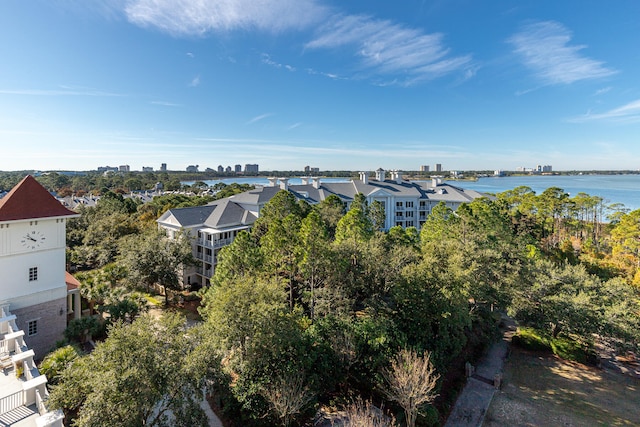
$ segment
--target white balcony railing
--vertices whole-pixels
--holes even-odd
[[[208,240],[204,239],[200,239],[198,243],[200,245],[207,248],[211,248],[216,249],[221,248],[225,246],[227,246],[232,243],[233,239],[232,238],[228,238],[226,239]]]
[[[23,390],[18,391],[0,398],[0,415],[7,413],[23,405],[24,401],[23,394]]]

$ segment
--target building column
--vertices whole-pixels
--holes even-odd
[[[80,319],[81,317],[81,296],[79,290],[77,290],[74,295],[74,319]]]

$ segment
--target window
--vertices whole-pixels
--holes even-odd
[[[28,336],[32,336],[38,333],[38,321],[36,320],[32,320],[28,322],[27,332],[28,330]]]
[[[29,268],[29,282],[38,280],[38,267],[33,267]]]
[[[413,208],[414,206],[414,205],[413,201],[406,201],[405,203],[405,207],[409,208]]]
[[[414,216],[414,212],[412,211],[407,211],[405,215],[407,217],[412,217]]]

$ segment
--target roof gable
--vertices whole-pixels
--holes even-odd
[[[66,208],[39,183],[30,175],[28,175],[19,183],[6,195],[0,201],[0,221],[6,221],[45,218],[52,217],[77,216],[78,214]]]
[[[216,201],[218,207],[212,213],[205,222],[206,227],[218,228],[227,227],[235,225],[247,225],[247,219],[251,223],[256,220],[254,215],[248,216],[246,215],[248,211],[238,204],[234,202],[229,198]]]

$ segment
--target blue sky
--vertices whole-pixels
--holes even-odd
[[[445,170],[506,169],[551,164],[555,170],[640,169],[640,2],[633,0],[610,2],[587,0],[434,0],[396,2],[368,0],[3,0],[0,4],[0,170],[49,169],[92,170],[99,166],[128,164],[134,170],[166,163],[171,170],[181,170],[194,163],[204,168],[257,162],[262,170],[299,170],[308,165],[326,170],[418,169],[420,165],[442,164]]]

